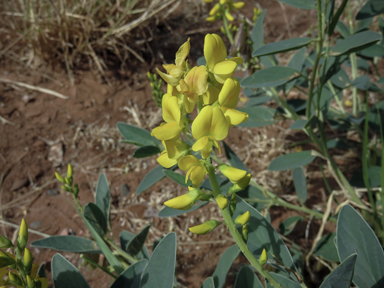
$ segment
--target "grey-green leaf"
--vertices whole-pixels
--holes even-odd
[[[31,247],[46,248],[64,252],[83,253],[94,253],[98,254],[102,252],[101,251],[97,244],[93,241],[89,239],[84,238],[75,236],[56,236],[52,236],[48,238],[44,238],[39,240],[37,240],[31,243]]]
[[[110,208],[111,198],[109,185],[105,174],[104,173],[99,176],[98,182],[96,188],[95,202],[102,212],[103,213],[106,220],[108,222],[110,227],[111,227],[110,218]]]
[[[237,204],[233,219],[249,210],[251,215],[248,224],[248,228],[249,232],[248,237],[248,241],[247,243],[252,253],[258,258],[264,248],[268,252],[266,253],[275,255],[284,265],[295,271],[297,271],[291,256],[286,246],[270,223],[254,208],[247,203],[241,198],[237,196]]]
[[[150,223],[149,223],[128,243],[126,250],[130,254],[135,256],[139,254],[143,247],[150,228]]]
[[[370,0],[366,2],[366,3],[361,9],[356,16],[356,20],[361,20],[373,17],[382,13],[384,13],[384,2],[381,0]]]
[[[235,244],[227,249],[221,256],[220,259],[212,276],[214,281],[215,287],[216,288],[222,288],[224,285],[226,280],[227,274],[233,262],[238,256],[240,252],[240,251],[239,247]]]
[[[240,270],[236,278],[234,288],[263,288],[262,284],[261,283],[255,273],[250,267],[251,266],[243,266]]]
[[[306,180],[304,172],[302,167],[298,167],[293,170],[293,179],[296,192],[298,196],[300,202],[304,204],[307,199],[307,191]]]
[[[173,232],[166,235],[156,247],[142,275],[140,286],[142,288],[151,288],[155,287],[168,288],[173,288],[173,283],[175,270],[176,258],[176,234]]]
[[[121,142],[133,144],[137,146],[159,146],[159,148],[161,144],[155,137],[151,136],[150,132],[144,129],[135,126],[120,122],[117,122],[117,127],[120,132],[124,138],[125,139]]]
[[[262,88],[275,87],[286,83],[294,79],[300,75],[300,72],[294,69],[288,67],[280,66],[273,66],[255,72],[254,74],[246,78],[241,81],[241,86],[245,88]]]
[[[319,256],[328,261],[337,262],[339,262],[339,258],[337,252],[337,251],[334,240],[336,236],[336,233],[330,233],[332,234],[327,234],[322,237],[319,241],[316,246],[313,254],[317,256]]]
[[[229,162],[233,167],[247,171],[248,171],[247,167],[244,164],[231,148],[230,148],[228,144],[226,144],[223,140],[223,143],[225,154]]]
[[[330,55],[333,56],[338,56],[344,54],[356,52],[365,49],[381,40],[381,34],[371,31],[364,31],[350,36],[343,40],[339,40],[335,45],[335,46],[331,48]]]
[[[84,216],[89,222],[101,237],[103,237],[107,231],[107,223],[103,213],[99,207],[95,204],[91,202],[88,202],[84,207]]]
[[[303,220],[303,217],[301,216],[293,216],[291,217],[290,217],[281,222],[279,226],[280,232],[283,236],[285,236],[289,234],[293,231],[297,224]]]
[[[266,13],[267,10],[266,9],[262,11],[262,12],[258,17],[256,22],[252,30],[251,39],[253,43],[253,51],[254,51],[259,48],[263,45],[264,38],[263,37],[264,30],[263,28],[264,24],[264,20]]]
[[[187,178],[183,175],[179,173],[169,170],[164,170],[165,175],[178,184],[184,187],[192,186],[192,184],[190,180],[189,179],[186,183],[185,178]]]
[[[338,218],[337,229],[337,247],[340,260],[343,261],[353,253],[357,253],[357,258],[355,266],[355,271],[353,281],[358,287],[368,287],[377,288],[384,287],[384,270],[382,269],[384,266],[384,256],[383,249],[375,234],[371,228],[362,217],[349,205],[345,205],[342,209]]]
[[[141,147],[140,147],[133,152],[133,157],[136,158],[144,158],[159,154],[160,152],[161,154],[161,149],[157,146],[143,146]]]
[[[164,172],[164,169],[161,165],[157,166],[147,173],[146,175],[140,183],[136,190],[136,195],[138,195],[145,191],[147,189],[155,184],[166,176]]]
[[[302,167],[310,163],[314,160],[316,156],[312,156],[311,151],[301,151],[303,152],[299,152],[287,154],[281,156],[273,160],[270,164],[268,168],[271,171],[281,171],[293,169],[298,167]]]
[[[120,288],[124,287],[135,288],[140,288],[140,282],[142,273],[148,262],[148,260],[147,259],[143,259],[133,264],[121,273],[118,277],[114,282],[110,288]]]
[[[121,248],[125,251],[127,251],[127,248],[128,244],[136,235],[128,231],[124,230],[122,231],[121,231],[119,235],[120,243]],[[144,246],[143,245],[141,250],[137,255],[138,259],[144,259],[142,258],[149,259],[150,257],[150,255],[146,247]]]
[[[264,45],[252,53],[252,57],[257,57],[269,55],[273,54],[282,53],[293,50],[296,50],[308,45],[312,42],[312,39],[307,37],[301,37],[297,38],[293,38],[272,43]]]
[[[262,106],[252,106],[250,107],[246,107],[238,109],[238,110],[246,113],[250,116],[249,117],[247,121],[243,123],[241,123],[237,126],[246,127],[261,127],[276,123],[277,121],[278,120],[274,120],[276,113],[276,109],[268,107]]]
[[[320,288],[349,288],[351,285],[354,269],[355,263],[357,258],[357,254],[353,254],[347,258],[329,275],[327,277],[321,285]]]
[[[55,254],[52,259],[52,275],[55,288],[85,288],[90,287],[89,285],[78,269],[67,260],[60,254]]]
[[[200,287],[203,288],[215,288],[214,282],[212,277],[208,277],[204,282],[202,286]]]
[[[316,7],[315,3],[314,1],[302,0],[278,0],[278,1],[292,6],[297,8],[309,10],[310,9],[315,9]]]
[[[287,288],[301,288],[301,286],[299,283],[292,280],[280,274],[275,273],[271,272],[271,276],[279,283],[283,283],[284,286],[282,287]],[[266,283],[266,287],[269,288],[273,288],[267,281]]]

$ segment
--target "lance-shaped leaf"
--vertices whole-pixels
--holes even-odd
[[[142,146],[144,147],[140,147],[133,152],[133,157],[136,158],[144,158],[159,154],[160,152],[161,154],[161,149],[157,146]]]
[[[253,270],[248,266],[243,266],[240,270],[236,278],[235,284],[234,288],[263,288],[262,284],[261,283]]]
[[[128,231],[124,230],[122,231],[121,231],[119,235],[120,243],[121,248],[125,251],[127,251],[127,248],[128,244],[136,235]],[[141,250],[137,255],[138,259],[144,259],[142,258],[149,259],[150,257],[150,255],[146,247],[144,246],[143,245]]]
[[[252,30],[251,38],[253,43],[253,52],[262,46],[263,46],[264,36],[263,38],[264,32],[264,20],[266,13],[267,10],[266,9],[262,11],[262,12],[258,17],[254,26]]]
[[[327,277],[321,285],[320,288],[349,288],[351,285],[352,279],[354,272],[354,268],[357,257],[357,254],[353,254],[347,258],[329,275]]]
[[[301,216],[294,216],[290,217],[281,222],[279,226],[280,232],[283,236],[285,236],[291,233],[299,222],[301,222],[304,218]]]
[[[150,132],[144,129],[135,126],[120,122],[117,122],[117,127],[120,132],[124,138],[125,139],[120,142],[133,144],[137,146],[156,146],[160,147],[162,145],[161,144],[155,137],[151,136]]]
[[[124,287],[135,288],[140,288],[140,282],[142,273],[148,262],[148,260],[147,259],[143,259],[133,264],[121,273],[119,276],[115,281],[110,288],[120,288]]]
[[[169,288],[173,287],[173,283],[175,270],[176,256],[176,234],[172,232],[166,235],[156,247],[142,275],[140,286],[142,288],[147,288],[160,287]]]
[[[164,170],[165,175],[178,184],[184,187],[192,186],[192,184],[190,180],[188,179],[187,183],[185,180],[185,176],[179,173],[173,172],[175,171],[168,170]]]
[[[107,223],[103,213],[99,207],[93,203],[90,202],[84,206],[84,216],[89,222],[101,237],[103,237],[107,231]]]
[[[273,160],[270,164],[268,168],[269,171],[281,171],[293,169],[298,167],[302,167],[312,162],[316,157],[311,154],[311,151],[301,151],[303,152],[299,152],[287,154],[281,156]]]
[[[237,258],[240,252],[239,246],[235,245],[234,245],[230,247],[222,254],[214,272],[212,276],[215,284],[215,288],[222,288],[225,283],[228,271],[232,265],[233,261]]]
[[[104,215],[104,217],[109,224],[110,228],[111,227],[110,218],[110,205],[111,199],[110,190],[107,179],[105,174],[104,173],[99,176],[98,182],[96,188],[95,202],[96,204],[100,209]]]
[[[356,20],[361,20],[373,17],[374,16],[384,13],[384,2],[381,0],[370,0],[366,2],[366,3],[361,9],[356,16]]]
[[[280,274],[275,273],[271,272],[271,276],[279,283],[282,283],[284,288],[301,288],[301,285],[297,282],[293,281],[293,280],[286,277]],[[273,288],[266,280],[265,282],[266,284],[266,288]]]
[[[56,236],[50,236],[52,237],[37,240],[31,243],[31,246],[34,247],[52,249],[59,251],[65,252],[82,253],[94,253],[98,254],[102,252],[101,251],[97,244],[93,241],[89,239],[84,238],[75,236]]]
[[[303,9],[307,9],[307,10],[311,9],[315,9],[316,7],[315,3],[314,1],[302,0],[278,0],[278,1],[292,6],[298,8]]]
[[[90,287],[89,285],[78,269],[67,260],[60,254],[55,254],[52,259],[52,265],[51,263],[52,271],[52,275],[55,288],[85,288]]]
[[[296,50],[308,45],[312,42],[312,39],[307,37],[302,37],[298,38],[293,38],[272,43],[264,45],[252,53],[252,57],[257,57],[269,55],[274,54],[287,52],[292,50]]]
[[[203,288],[215,288],[214,281],[212,277],[208,277],[204,282],[202,286],[200,287]]]
[[[317,256],[319,256],[328,261],[337,262],[339,262],[339,258],[337,252],[336,246],[335,245],[335,241],[336,233],[330,233],[332,234],[327,234],[322,237],[319,241],[316,246],[313,254]]]
[[[254,74],[246,78],[241,81],[241,86],[245,88],[262,88],[275,87],[286,83],[294,79],[300,75],[300,72],[294,69],[288,67],[280,66],[273,66],[255,72]]]
[[[246,166],[244,164],[231,148],[230,148],[228,144],[226,144],[223,140],[224,151],[225,149],[225,154],[229,162],[233,167],[244,170],[248,172],[248,170]]]
[[[278,120],[274,120],[276,113],[276,109],[268,107],[262,106],[258,106],[254,107],[248,107],[240,108],[239,110],[243,112],[248,113],[249,117],[247,121],[239,124],[238,126],[245,127],[261,127],[276,123],[277,121]]]
[[[305,175],[302,167],[298,167],[293,170],[293,179],[296,192],[298,196],[300,202],[304,204],[307,199],[307,191]]]
[[[150,223],[140,231],[128,244],[126,250],[130,254],[135,256],[139,254],[143,247],[150,228]]]
[[[138,195],[145,191],[147,189],[155,184],[166,176],[164,172],[164,169],[161,165],[157,166],[150,171],[146,175],[140,183],[136,190],[136,195]]]
[[[353,282],[359,287],[368,287],[377,288],[384,287],[384,270],[382,269],[384,266],[384,255],[382,246],[371,228],[362,217],[349,205],[345,205],[339,214],[337,226],[337,247],[340,261],[344,261],[348,257],[354,253],[357,253],[357,258],[355,266],[355,272],[353,278]]]
[[[235,212],[232,219],[236,219],[236,217],[243,214],[247,211],[249,211],[251,215],[248,224],[248,241],[247,243],[252,253],[258,258],[261,254],[264,248],[269,255],[273,255],[279,259],[284,265],[288,267],[294,271],[297,271],[291,256],[286,246],[270,223],[254,208],[247,203],[241,198],[237,196],[237,203]]]
[[[366,32],[361,32],[350,36],[343,40],[339,40],[335,45],[335,46],[331,48],[330,53],[331,56],[338,56],[344,54],[356,52],[365,49],[381,40],[381,34],[371,31],[364,31]]]

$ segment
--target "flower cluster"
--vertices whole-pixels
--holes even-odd
[[[209,13],[210,16],[205,19],[210,22],[214,22],[218,19],[221,19],[223,13],[219,10],[223,10],[225,16],[228,20],[229,21],[233,21],[234,17],[232,16],[231,11],[235,11],[240,9],[244,6],[245,2],[236,2],[229,0],[221,0],[213,6]],[[207,3],[210,3],[214,0],[203,0]]]
[[[176,54],[175,64],[163,65],[166,74],[157,69],[158,74],[168,83],[167,91],[162,100],[162,114],[164,122],[158,127],[152,130],[152,135],[162,142],[165,149],[157,159],[160,165],[167,168],[177,165],[181,170],[186,171],[186,183],[189,178],[193,186],[186,194],[167,201],[165,205],[177,209],[190,209],[198,199],[203,200],[211,199],[212,195],[204,193],[198,188],[208,172],[206,158],[208,160],[215,146],[221,154],[219,142],[227,137],[229,128],[248,120],[248,114],[235,109],[239,100],[240,86],[239,82],[233,75],[238,65],[242,64],[243,60],[240,56],[227,59],[227,51],[222,39],[217,34],[209,34],[205,36],[204,49],[204,54],[206,65],[191,67],[186,59],[190,50],[190,43],[189,39],[180,47]],[[249,182],[251,174],[224,164],[219,166],[220,171],[233,183],[229,194],[245,189]],[[221,209],[225,209],[228,205],[227,197],[215,197],[215,199]],[[196,110],[197,116],[193,119]]]

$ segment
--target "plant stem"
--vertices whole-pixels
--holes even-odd
[[[268,271],[263,268],[255,257],[249,249],[236,227],[235,223],[234,223],[229,211],[227,207],[224,210],[220,209],[229,230],[232,236],[236,242],[238,246],[244,255],[255,269],[265,278],[272,287],[279,288],[283,288],[269,273]],[[213,195],[216,197],[221,194],[221,193],[215,174],[214,169],[211,163],[209,157],[206,162],[206,165],[208,169],[208,173],[210,181],[212,188]]]
[[[80,257],[81,258],[85,259],[87,261],[91,264],[100,269],[112,277],[116,279],[117,278],[116,275],[115,275],[106,269],[83,254],[81,254]]]
[[[105,241],[117,251],[117,253],[126,259],[132,264],[138,262],[138,260],[126,252],[117,245],[111,240],[105,237],[104,240]]]

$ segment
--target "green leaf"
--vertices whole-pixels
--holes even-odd
[[[135,256],[138,255],[144,246],[145,241],[147,237],[150,227],[151,224],[150,223],[140,231],[128,244],[126,250],[128,253]]]
[[[378,44],[376,44],[358,52],[358,54],[367,58],[382,57],[384,57],[384,47]]]
[[[152,288],[154,287],[169,288],[173,287],[173,283],[175,270],[176,256],[176,234],[173,232],[166,235],[156,247],[149,261],[147,266],[144,271],[141,279],[140,288]]]
[[[143,259],[133,264],[121,273],[118,277],[114,282],[110,288],[120,288],[124,287],[135,288],[140,288],[140,282],[142,273],[146,266],[149,260]]]
[[[302,167],[298,167],[293,170],[293,178],[295,189],[299,199],[300,203],[305,203],[305,202],[307,199],[307,191],[306,180],[304,172]]]
[[[190,212],[194,211],[208,204],[210,202],[204,202],[198,201],[193,207],[187,210],[183,210],[175,209],[168,207],[163,208],[158,214],[158,217],[163,218],[168,217],[172,217],[181,215],[186,214]]]
[[[164,168],[160,165],[154,168],[149,172],[146,175],[140,183],[136,190],[136,195],[138,195],[145,191],[145,190],[149,188],[161,180],[166,176],[164,172]]]
[[[300,75],[300,72],[294,69],[288,67],[280,66],[273,66],[255,72],[254,74],[246,78],[241,81],[241,86],[245,88],[252,88],[275,87],[286,83],[294,79]]]
[[[254,106],[250,107],[246,107],[238,109],[238,110],[243,112],[248,113],[249,117],[247,121],[243,123],[241,123],[237,126],[246,127],[261,127],[269,125],[278,122],[277,120],[274,120],[276,113],[276,109],[263,106]]]
[[[306,10],[312,9],[316,9],[316,6],[314,2],[313,1],[303,0],[278,0],[278,1],[292,6],[297,8],[304,9],[308,9]]]
[[[333,287],[342,288],[349,288],[351,285],[354,269],[355,263],[357,258],[357,254],[353,254],[347,258],[329,275],[327,277],[321,285],[320,288],[335,288]]]
[[[229,162],[233,167],[244,170],[248,172],[248,170],[246,166],[244,164],[231,148],[223,141],[223,143],[225,154]]]
[[[381,167],[379,166],[369,166],[367,169],[369,184],[371,188],[378,187],[381,185],[381,176],[380,178]],[[363,177],[363,173],[362,169],[358,169],[352,176],[350,182],[351,185],[355,187],[364,188],[366,187]]]
[[[294,130],[296,129],[297,131],[297,129],[301,130],[301,129],[305,128],[305,127],[307,123],[307,121],[303,119],[299,119],[297,120],[293,123],[291,124],[290,129]]]
[[[331,48],[330,52],[330,56],[336,56],[344,54],[347,54],[359,51],[369,47],[369,46],[373,45],[381,39],[381,34],[371,31],[364,31],[366,32],[361,32],[350,36],[343,40],[339,40],[335,45],[335,46]]]
[[[253,51],[257,50],[259,48],[263,45],[264,39],[263,34],[264,36],[264,28],[263,30],[264,23],[264,19],[267,11],[266,9],[262,11],[262,12],[258,17],[254,26],[252,30],[251,38],[253,45]]]
[[[204,282],[202,286],[200,287],[203,288],[215,288],[214,282],[212,277],[208,277]]]
[[[329,37],[331,37],[337,24],[338,24],[339,20],[340,17],[345,8],[345,7],[348,2],[349,1],[343,1],[342,3],[336,12],[333,16],[330,22],[330,24],[327,30],[327,33]],[[330,16],[332,16],[331,14]],[[334,5],[334,2],[333,3]]]
[[[248,224],[248,230],[249,230],[247,243],[252,253],[258,258],[260,256],[263,249],[266,249],[267,253],[270,255],[269,258],[272,258],[272,254],[276,256],[284,265],[288,267],[294,271],[297,271],[291,256],[286,246],[270,223],[254,208],[247,203],[241,198],[237,196],[237,203],[235,212],[233,216],[233,219],[249,210],[251,215]]]
[[[122,231],[121,231],[119,236],[121,249],[122,248],[125,251],[127,251],[127,248],[128,244],[136,235],[128,231],[124,230]],[[137,255],[138,259],[144,259],[142,258],[149,259],[150,257],[150,255],[146,247],[144,245],[141,250]]]
[[[124,138],[126,140],[122,140],[123,143],[128,143],[133,144],[137,146],[156,146],[160,147],[161,144],[155,137],[151,136],[150,132],[144,129],[135,126],[120,122],[117,122],[117,127],[120,132]]]
[[[256,187],[249,185],[247,188],[242,191],[238,192],[236,194],[253,207],[259,211],[263,210],[269,203],[265,201],[269,199],[264,195],[263,191]]]
[[[221,256],[220,259],[212,276],[214,281],[215,287],[216,288],[222,288],[224,285],[226,280],[227,274],[233,262],[238,256],[240,252],[240,251],[239,247],[235,244],[227,249]]]
[[[83,253],[94,253],[98,254],[102,252],[101,251],[97,244],[93,241],[89,239],[84,238],[75,236],[63,236],[60,235],[56,236],[52,236],[48,238],[37,240],[31,243],[31,247],[46,248],[64,252]]]
[[[111,227],[110,216],[110,208],[111,198],[109,185],[105,174],[104,173],[99,176],[98,182],[96,188],[95,202],[96,204],[100,209],[103,213],[105,218],[108,222],[110,227]]]
[[[303,47],[293,55],[288,64],[287,67],[295,69],[298,71],[300,71],[302,70],[305,59],[306,53],[306,47]],[[297,81],[297,79],[294,80],[289,82],[285,85],[284,89],[286,93],[290,91],[293,88]]]
[[[355,266],[355,271],[353,281],[358,287],[373,287],[377,288],[384,287],[384,270],[381,268],[384,267],[384,255],[382,246],[371,228],[359,214],[349,205],[345,205],[341,210],[338,218],[337,229],[337,247],[340,260],[343,261],[353,253],[357,253],[357,258]]]
[[[287,288],[301,288],[301,286],[299,283],[292,280],[280,274],[275,273],[271,272],[271,276],[279,283],[283,283],[285,285],[282,287]],[[266,287],[269,288],[274,288],[269,284],[266,280]]]
[[[317,256],[319,256],[328,261],[335,262],[339,262],[339,260],[336,247],[334,242],[335,236],[336,238],[336,233],[330,233],[332,234],[327,234],[322,236],[322,237],[319,241],[316,246],[313,254]]]
[[[312,162],[316,157],[311,154],[311,151],[301,151],[303,152],[292,153],[283,155],[273,160],[270,164],[268,168],[269,171],[281,171],[288,170],[300,167],[302,167]]]
[[[84,207],[84,216],[89,222],[101,237],[103,237],[107,231],[107,223],[103,213],[99,207],[95,204],[91,202],[88,202]]]
[[[47,278],[45,263],[42,263],[39,267],[37,273],[37,275],[41,278]]]
[[[308,45],[312,42],[312,39],[307,37],[300,37],[298,38],[293,38],[272,43],[264,45],[252,53],[252,57],[257,57],[274,54],[288,52],[286,51],[296,50]]]
[[[281,222],[279,226],[280,232],[283,236],[285,236],[291,233],[299,222],[301,222],[304,218],[301,216],[294,216],[290,217]]]
[[[234,288],[263,288],[262,284],[261,283],[255,273],[250,267],[251,266],[243,266],[240,270],[236,278]]]
[[[183,175],[170,170],[164,170],[165,175],[178,184],[184,187],[192,186],[192,184],[190,180],[188,179],[187,183],[185,180],[186,177]]]
[[[85,288],[90,287],[86,280],[76,267],[73,265],[60,254],[55,254],[52,259],[51,268],[52,266],[52,274],[54,286],[56,288]]]
[[[339,20],[337,23],[336,28],[336,30],[340,33],[343,38],[347,38],[347,37],[351,36],[350,31],[347,26],[343,22]]]
[[[381,0],[369,0],[362,8],[358,13],[356,16],[356,20],[361,20],[373,17],[382,13],[384,13],[384,2]]]
[[[161,154],[161,149],[157,146],[142,146],[144,147],[140,147],[133,152],[133,157],[136,158],[144,158],[159,154],[160,152]]]

